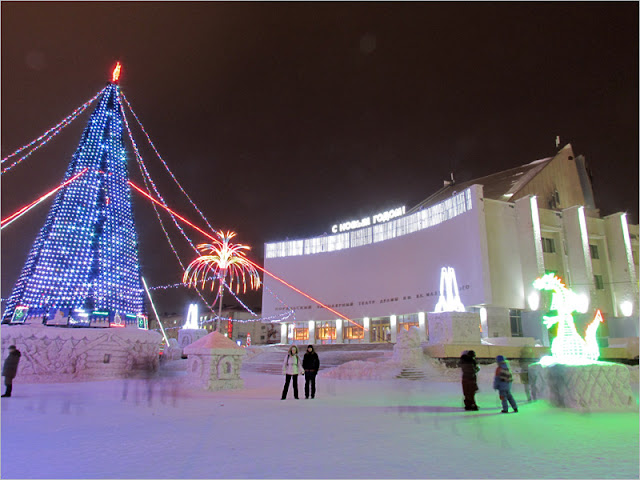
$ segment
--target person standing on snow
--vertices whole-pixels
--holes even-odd
[[[12,386],[13,378],[16,376],[17,372],[18,365],[21,355],[20,351],[14,345],[8,346],[9,354],[5,361],[2,370],[2,374],[5,378],[4,382],[6,387],[6,392],[0,397],[11,397],[12,390]]]
[[[517,404],[511,393],[511,388],[513,379],[511,371],[508,363],[504,356],[498,355],[496,359],[498,366],[496,369],[493,384],[493,388],[499,391],[500,398],[502,403],[502,409],[501,413],[508,413],[508,402],[512,407],[514,412],[518,412]]]
[[[293,390],[295,399],[299,399],[298,392],[298,374],[304,374],[302,363],[298,354],[297,346],[292,345],[289,350],[283,364],[283,373],[286,377],[281,399],[285,401],[288,391],[290,383],[293,377]]]
[[[305,378],[305,398],[309,399],[309,387],[311,384],[311,399],[315,398],[315,394],[316,388],[315,383],[315,379],[319,369],[320,364],[318,356],[314,349],[313,345],[308,345],[307,350],[303,358],[303,366]]]
[[[478,407],[475,402],[475,394],[478,389],[477,380],[477,374],[480,368],[477,364],[475,351],[471,350],[462,352],[459,362],[459,365],[462,371],[462,379],[461,379],[464,398],[464,409],[468,411],[477,411]]]

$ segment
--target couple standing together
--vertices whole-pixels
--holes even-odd
[[[285,401],[292,378],[293,380],[293,388],[294,398],[298,400],[298,374],[305,375],[305,398],[308,399],[311,392],[311,399],[315,398],[315,379],[320,366],[319,358],[312,345],[309,345],[302,361],[299,356],[297,346],[292,345],[289,350],[285,358],[283,365],[283,373],[286,377],[281,399]]]

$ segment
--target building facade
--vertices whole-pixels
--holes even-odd
[[[602,218],[596,208],[590,181],[583,157],[576,157],[568,144],[554,156],[461,184],[447,182],[442,189],[400,217],[359,222],[360,228],[334,228],[334,234],[314,238],[265,244],[265,268],[341,314],[344,319],[266,275],[262,311],[264,317],[282,315],[280,334],[282,343],[356,343],[395,342],[399,330],[417,326],[425,340],[429,340],[428,313],[453,307],[446,302],[457,302],[455,310],[479,313],[479,337],[533,337],[539,345],[548,345],[548,337],[541,318],[548,309],[548,298],[533,288],[533,280],[546,273],[553,272],[581,297],[583,306],[576,318],[577,326],[593,318],[596,310],[601,310],[605,321],[599,333],[603,337],[638,337],[638,225],[629,225],[625,213],[618,213]]]
[[[223,309],[222,314],[223,319],[220,323],[219,331],[228,338],[243,345],[262,345],[280,343],[280,330],[279,326],[257,320],[255,316],[243,310],[231,309]],[[189,314],[178,314],[166,315],[162,317],[162,324],[168,337],[178,339],[180,329],[185,328]],[[216,315],[210,312],[204,312],[197,317],[198,327],[209,333],[214,331]],[[156,322],[153,318],[151,327],[160,330],[154,326]]]

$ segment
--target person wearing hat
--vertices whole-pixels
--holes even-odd
[[[17,373],[18,364],[20,359],[21,354],[19,350],[18,351],[14,344],[8,347],[9,354],[5,360],[3,365],[2,372],[1,372],[5,379],[4,381],[6,388],[6,392],[0,397],[11,397],[12,389],[12,385],[13,379]]]
[[[498,365],[496,369],[493,384],[493,389],[498,390],[502,404],[502,409],[501,413],[508,413],[508,404],[510,404],[514,412],[518,412],[517,404],[511,392],[511,387],[513,379],[509,364],[504,356],[498,354],[496,361]]]
[[[305,398],[308,399],[311,385],[311,399],[315,398],[316,387],[315,384],[315,379],[320,365],[319,358],[312,345],[308,345],[307,350],[303,358],[303,367],[305,379]]]
[[[471,350],[469,351],[463,351],[459,361],[459,365],[462,371],[462,387],[464,398],[464,409],[468,411],[477,411],[478,407],[475,401],[475,394],[478,390],[477,379],[477,374],[479,370],[477,363],[475,351]]]

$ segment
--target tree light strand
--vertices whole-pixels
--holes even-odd
[[[150,183],[157,196],[161,199],[163,203],[166,203],[158,190],[145,165],[136,143],[134,139],[127,119],[121,104],[122,117],[135,153],[135,157],[142,175],[143,181],[148,192],[150,191],[149,186]],[[154,211],[167,240],[183,271],[186,269],[175,247],[172,242],[160,215],[154,203],[153,205]],[[174,223],[193,249],[197,252],[197,248],[181,227],[174,217],[171,211],[169,212]],[[205,300],[200,291],[196,289],[198,295],[213,313],[213,304],[211,305]],[[134,187],[143,193],[138,187]],[[145,194],[151,198],[149,193]]]
[[[93,97],[82,105],[74,110],[71,114],[64,119],[55,126],[51,128],[28,144],[21,147],[11,154],[2,159],[0,163],[4,163],[19,153],[35,144],[39,144],[6,168],[2,169],[1,174],[5,173],[21,162],[47,143],[65,127],[67,126],[85,110],[104,92],[107,87],[106,87],[101,90]]]
[[[183,193],[190,203],[199,214],[203,220],[212,232],[216,231],[209,223],[207,219],[188,194],[184,189],[168,166],[167,164],[158,151],[155,146],[138,117],[133,110],[129,102],[122,92],[122,97],[133,116],[137,122],[152,148],[161,162],[182,193]]]

